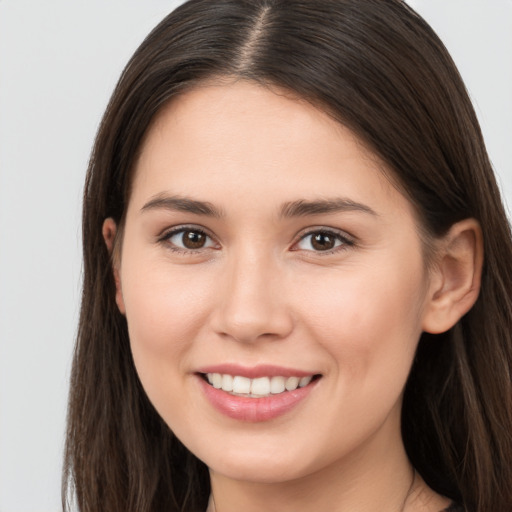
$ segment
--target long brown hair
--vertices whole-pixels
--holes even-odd
[[[151,32],[127,65],[114,92],[97,135],[86,180],[83,210],[84,279],[81,314],[71,382],[63,489],[64,509],[73,497],[82,512],[205,511],[209,490],[208,469],[179,442],[151,405],[136,374],[129,346],[126,322],[116,307],[111,261],[100,232],[104,219],[111,216],[121,227],[129,195],[131,173],[144,136],[155,115],[167,101],[201,81],[224,76],[281,86],[316,104],[353,131],[393,170],[394,178],[416,208],[423,231],[434,237],[444,234],[454,222],[470,217],[477,218],[483,229],[485,257],[481,293],[475,306],[448,333],[422,336],[405,392],[402,419],[402,434],[410,460],[431,488],[463,504],[468,512],[506,512],[512,504],[512,246],[509,226],[475,114],[455,65],[433,30],[409,6],[398,0],[191,0],[174,11]]]

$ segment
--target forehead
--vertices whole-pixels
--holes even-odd
[[[190,90],[169,102],[157,116],[146,136],[136,167],[132,191],[136,196],[169,192],[186,195],[217,193],[219,199],[231,200],[230,194],[252,196],[259,194],[267,199],[295,200],[297,195],[302,197],[338,194],[351,195],[355,201],[361,195],[368,201],[397,194],[395,187],[390,184],[386,167],[351,131],[320,109],[282,89],[264,87],[247,81],[239,81],[231,84],[206,84]]]

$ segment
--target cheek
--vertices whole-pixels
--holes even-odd
[[[147,347],[157,351],[164,351],[170,348],[183,345],[189,338],[190,332],[200,327],[198,320],[205,313],[213,287],[212,278],[209,273],[197,267],[193,268],[169,264],[164,255],[154,256],[149,250],[138,255],[135,249],[130,252],[129,247],[125,252],[127,257],[123,259],[121,271],[122,291],[128,323],[133,338],[151,344]]]
[[[123,262],[122,275],[122,288],[131,348],[138,375],[150,399],[158,410],[162,409],[161,405],[174,399],[169,391],[179,384],[186,377],[191,365],[192,340],[197,339],[209,315],[208,307],[212,286],[207,277],[196,274],[192,277],[189,270],[173,269],[161,262],[140,265],[134,257]]]
[[[411,262],[405,266],[392,263],[347,269],[333,276],[322,286],[315,285],[315,293],[308,294],[304,310],[308,313],[310,333],[330,354],[340,373],[348,378],[357,380],[362,385],[387,381],[395,376],[402,381],[406,379],[421,331],[421,320],[423,304],[423,274],[421,261]]]
[[[357,444],[377,430],[392,415],[395,422],[399,422],[401,396],[408,377],[421,331],[420,322],[422,306],[421,280],[414,266],[407,268],[389,265],[385,274],[374,268],[355,268],[332,279],[323,287],[316,287],[315,293],[308,294],[304,311],[308,312],[308,337],[314,340],[324,353],[329,355],[328,377],[325,381],[328,396],[332,397],[331,408],[326,412],[321,403],[313,413],[316,418],[326,417],[326,421],[317,425],[318,433],[332,440],[333,454],[337,448],[342,451]]]

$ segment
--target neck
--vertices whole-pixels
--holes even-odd
[[[311,509],[309,501],[297,503],[300,492],[291,496],[291,500],[286,497],[276,500],[266,496],[261,501],[262,491],[258,491],[251,501],[247,499],[249,495],[243,499],[243,504],[238,504],[234,495],[231,500],[223,500],[221,507],[216,507],[213,495],[210,496],[207,512],[225,512],[229,510],[236,510],[236,507],[241,506],[249,512],[265,510],[272,511],[292,509],[296,511],[317,510],[326,510],[335,511],[342,510],[359,511],[368,510],[368,504],[363,499],[355,505],[334,503],[318,503],[322,500],[317,500]],[[404,497],[401,505],[397,512],[445,512],[451,503],[448,499],[433,492],[425,483],[417,473],[413,471],[413,475],[409,489]],[[377,506],[372,510],[384,511],[383,504]],[[269,499],[273,501],[274,505],[269,505]]]
[[[364,449],[349,455],[322,469],[301,477],[279,482],[257,482],[239,481],[211,471],[212,494],[215,512],[259,512],[263,510],[271,512],[315,512],[326,510],[333,512],[355,511],[360,512],[408,512],[406,508],[410,495],[416,492],[415,485],[414,472],[408,460],[400,438],[396,439],[373,439]]]

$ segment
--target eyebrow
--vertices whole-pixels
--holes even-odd
[[[334,199],[306,200],[300,200],[284,203],[281,208],[280,216],[284,218],[300,217],[314,215],[331,214],[335,213],[357,211],[369,214],[375,216],[379,216],[373,209],[366,205],[351,200],[347,198],[332,198]],[[163,209],[219,218],[224,216],[223,211],[219,209],[209,202],[197,200],[180,196],[167,196],[159,194],[146,203],[141,209],[142,212],[158,209]]]
[[[356,211],[366,213],[375,216],[379,215],[371,208],[364,204],[353,201],[347,198],[334,198],[330,199],[325,199],[309,201],[301,200],[285,203],[281,209],[281,216],[286,218],[303,216],[327,214]]]
[[[223,212],[215,207],[214,205],[208,202],[196,200],[179,196],[174,196],[156,195],[141,208],[142,213],[143,212],[151,210],[160,209],[190,213],[198,215],[209,216],[219,218],[223,216]]]

